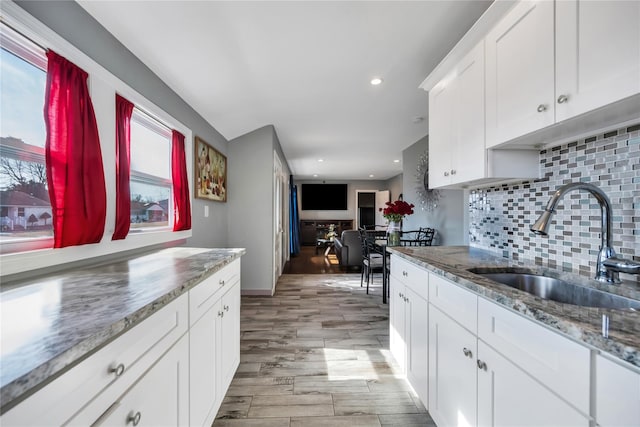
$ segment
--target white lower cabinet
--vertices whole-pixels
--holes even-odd
[[[431,304],[429,315],[429,400],[428,409],[431,416],[439,427],[452,426],[475,426],[477,417],[476,410],[477,376],[476,357],[477,338],[475,334],[469,331]]]
[[[495,304],[446,279],[430,273],[429,306],[429,412],[439,427],[452,426],[539,426],[590,426],[589,406],[590,350]]]
[[[428,293],[428,273],[406,261],[394,256],[391,261],[391,293],[389,301],[390,307],[390,347],[391,353],[409,382],[425,406],[428,403],[428,301],[426,297]]]
[[[199,311],[200,316],[190,329],[190,356],[189,360],[190,394],[190,424],[194,426],[207,426],[212,424],[228,387],[239,363],[240,317],[240,284],[239,276],[236,280],[226,283],[224,287],[215,290],[213,295],[202,295],[202,302],[208,304],[209,308],[203,313]],[[204,304],[192,304],[201,308]]]
[[[188,373],[189,361],[189,348],[187,336],[184,336],[126,393],[112,405],[104,415],[94,423],[91,427],[106,426],[148,426],[152,427],[169,426],[189,426],[189,377]]]
[[[640,426],[640,370],[625,366],[598,355],[596,359],[595,395],[596,401],[596,425],[603,427],[623,427]]]
[[[240,259],[223,268],[153,314],[3,414],[0,420],[1,426],[88,426],[113,426],[124,425],[151,426],[210,426],[239,364],[240,351]]]
[[[477,364],[478,376],[478,426],[585,426],[589,426],[589,418],[579,412],[565,401],[559,398],[513,363],[498,353],[479,339],[478,344],[478,360]]]

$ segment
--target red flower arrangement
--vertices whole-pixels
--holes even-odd
[[[394,202],[386,202],[386,208],[379,208],[380,211],[382,211],[384,217],[390,221],[394,222],[398,222],[402,220],[405,215],[410,215],[414,213],[413,209],[414,205],[401,200],[398,200]]]

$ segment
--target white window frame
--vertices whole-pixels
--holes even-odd
[[[105,231],[100,243],[53,249],[53,238],[48,238],[30,242],[2,243],[2,251],[8,251],[0,255],[0,279],[15,274],[27,274],[31,271],[73,262],[81,261],[162,244],[181,244],[193,234],[191,230],[172,232],[173,222],[168,229],[131,234],[126,239],[111,241],[115,224],[115,93],[119,94],[169,127],[182,133],[185,137],[185,149],[187,173],[190,192],[193,187],[193,135],[191,130],[140,94],[14,3],[10,1],[3,1],[2,20],[12,27],[38,44],[54,50],[89,73],[89,87],[97,120],[106,182],[107,198],[107,211]]]

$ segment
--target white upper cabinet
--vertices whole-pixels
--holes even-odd
[[[625,98],[640,91],[640,1],[590,1],[564,0],[556,2],[556,121],[561,121]]]
[[[554,1],[524,1],[517,4],[486,36],[486,144],[488,148],[554,123]]]
[[[484,178],[486,165],[485,159],[484,87],[484,43],[480,42],[465,58],[460,61],[453,71],[438,84],[430,93],[430,110],[431,114],[429,146],[430,160],[430,187],[434,188]]]
[[[496,24],[486,37],[486,147],[490,148],[517,139],[526,144],[547,143],[550,139],[569,136],[614,125],[634,117],[640,112],[638,97],[640,86],[640,1],[561,0],[563,1],[521,1]],[[543,129],[544,133],[532,133]]]

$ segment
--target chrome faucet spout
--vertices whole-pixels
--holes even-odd
[[[625,260],[618,258],[612,246],[612,210],[610,201],[606,194],[599,188],[593,184],[577,182],[579,183],[570,183],[560,187],[556,191],[550,199],[544,211],[536,221],[529,229],[534,233],[540,235],[547,235],[551,220],[558,204],[565,194],[574,190],[584,190],[589,192],[595,197],[599,204],[601,212],[601,243],[597,262],[596,279],[602,281],[613,283],[620,283],[619,272],[630,272],[633,274],[637,274],[639,264],[633,261]],[[623,262],[611,262],[614,260]]]

